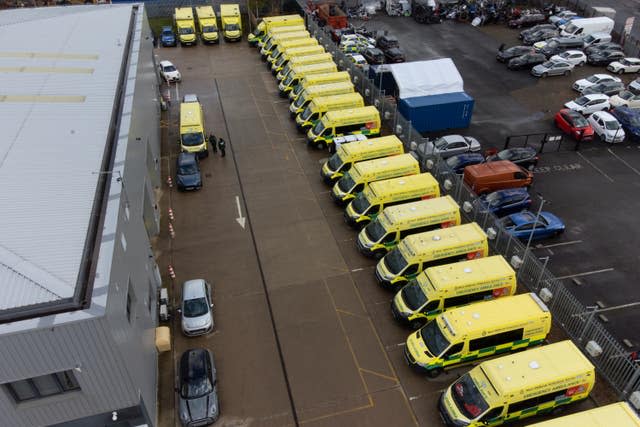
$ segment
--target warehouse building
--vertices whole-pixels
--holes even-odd
[[[2,211],[0,226],[0,425],[13,427],[56,426],[156,426],[157,353],[155,347],[156,297],[161,281],[150,243],[159,230],[155,190],[159,189],[160,117],[158,82],[152,48],[152,38],[143,6],[131,5],[74,6],[0,11],[0,75],[0,204]]]

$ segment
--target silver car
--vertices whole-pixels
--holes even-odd
[[[570,63],[565,61],[554,61],[550,60],[536,66],[531,69],[531,74],[537,77],[544,77],[556,75],[563,75],[568,76],[575,66]]]
[[[419,158],[424,158],[425,156],[438,155],[442,158],[447,158],[457,154],[469,152],[478,152],[481,148],[480,143],[475,138],[466,136],[456,135],[447,135],[439,138],[434,141],[429,141],[419,145],[417,150]]]
[[[183,285],[181,309],[178,309],[182,316],[182,322],[181,322],[183,333],[188,336],[196,336],[205,334],[210,332],[214,328],[213,313],[213,305],[211,297],[211,285],[202,279],[187,280]]]

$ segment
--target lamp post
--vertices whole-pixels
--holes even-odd
[[[529,251],[531,242],[535,231],[536,226],[538,222],[542,208],[545,202],[545,200],[541,194],[537,193],[538,196],[540,200],[540,204],[538,208],[534,222],[534,224],[532,228],[527,242],[524,254],[525,258]]]

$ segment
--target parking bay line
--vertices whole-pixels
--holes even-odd
[[[576,153],[586,162],[600,173],[605,177],[611,182],[615,182],[610,176],[605,173],[589,160],[581,153],[579,152]]]
[[[546,249],[554,247],[563,246],[581,243],[584,242],[581,240],[573,240],[575,241],[562,242],[553,244],[536,246],[535,245],[534,249]]]
[[[576,277],[580,277],[590,275],[614,271],[614,268],[607,268],[605,269],[597,270],[569,275],[556,277],[555,279],[561,280],[564,279]]]
[[[640,175],[640,171],[634,167],[630,165],[627,161],[623,159],[612,151],[609,147],[607,150],[607,151],[617,159],[620,161],[628,167],[634,172],[638,175]]]

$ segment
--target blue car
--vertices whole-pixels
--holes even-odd
[[[476,164],[483,163],[485,160],[482,154],[475,152],[469,152],[452,156],[446,160],[447,164],[451,167],[455,174],[462,175],[465,167]]]
[[[515,213],[501,219],[502,224],[509,233],[518,238],[524,241],[528,240],[533,232],[532,240],[536,240],[556,236],[565,231],[565,224],[556,216],[548,212],[541,211],[536,224],[536,213],[529,211],[524,211],[519,213]]]
[[[161,43],[163,47],[173,46],[174,48],[177,44],[177,39],[173,30],[172,27],[168,26],[164,26],[163,28],[162,26],[161,37]]]
[[[482,211],[489,211],[500,217],[513,213],[529,209],[532,202],[529,194],[525,188],[515,188],[509,189],[499,190],[483,196],[476,200],[475,203],[480,207]]]
[[[559,27],[563,25],[566,25],[571,21],[575,19],[583,19],[583,17],[579,16],[575,15],[577,16],[568,17],[568,18],[561,19],[555,22],[555,24],[558,28]]]
[[[177,171],[176,176],[176,182],[178,189],[183,191],[192,190],[199,190],[202,186],[202,182],[198,159],[195,153],[189,153],[183,152],[178,155],[176,167]]]
[[[620,123],[625,131],[626,135],[633,135],[633,137],[640,138],[640,110],[622,106],[616,108],[610,112]]]

